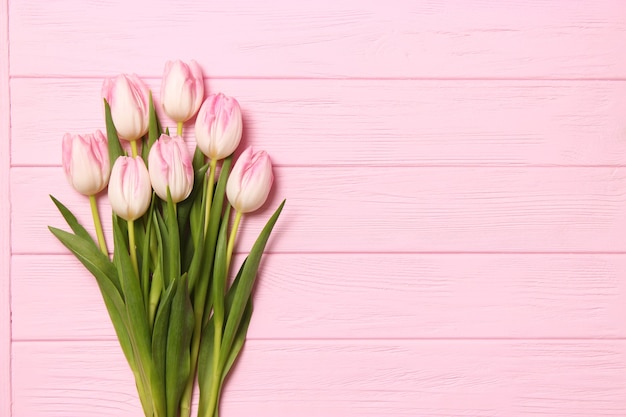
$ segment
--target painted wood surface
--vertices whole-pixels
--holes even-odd
[[[234,417],[315,416],[372,416],[389,415],[434,417],[447,416],[487,417],[494,416],[575,416],[621,417],[626,414],[626,404],[618,399],[626,398],[626,349],[625,342],[586,341],[556,342],[487,340],[469,341],[432,340],[426,341],[337,341],[298,341],[269,340],[249,342],[238,366],[224,393],[222,414]],[[48,417],[110,416],[131,417],[141,413],[139,403],[129,393],[133,390],[132,376],[115,342],[80,342],[18,343],[14,346],[15,390],[20,393],[21,401],[15,404],[15,414]],[[19,370],[32,370],[30,378]]]
[[[510,0],[436,1],[388,0],[345,1],[327,0],[304,2],[242,0],[210,3],[194,0],[172,2],[165,0],[149,2],[120,0],[91,2],[88,7],[77,8],[77,0],[54,1],[22,0],[10,2],[12,74],[19,76],[96,76],[123,71],[147,75],[160,75],[164,58],[174,55],[197,59],[215,77],[234,77],[412,78],[623,78],[626,74],[626,58],[623,54],[623,31],[626,24],[626,11],[622,0],[583,1],[579,2]]]
[[[8,0],[0,0],[0,415],[11,416],[11,316],[10,275],[11,253],[10,228],[11,220],[9,183],[10,167],[10,112],[9,87],[9,51],[8,28]]]
[[[622,1],[479,0],[262,2],[241,0],[227,2],[114,0],[78,1],[0,0],[0,331],[0,415],[14,417],[140,416],[141,412],[130,372],[118,347],[94,281],[49,233],[46,225],[64,225],[47,195],[52,193],[73,209],[87,226],[91,223],[86,201],[67,186],[60,167],[62,133],[103,129],[100,88],[103,77],[123,72],[140,73],[157,95],[165,59],[198,59],[205,72],[207,89],[236,96],[244,108],[245,143],[267,149],[275,163],[276,185],[267,207],[244,222],[236,258],[240,260],[273,207],[285,196],[288,202],[261,268],[249,341],[225,392],[221,416],[439,416],[626,416],[626,3]],[[110,243],[110,210],[100,201]]]
[[[588,168],[570,167],[566,168],[382,167],[279,167],[275,169],[277,179],[265,209],[249,217],[242,225],[236,248],[249,248],[270,213],[269,208],[277,206],[284,196],[289,196],[289,202],[267,250],[271,252],[553,252],[626,252],[626,210],[626,168],[616,167]],[[55,167],[15,167],[11,175],[13,214],[13,249],[15,253],[65,253],[65,249],[46,229],[47,224],[62,225],[63,219],[53,211],[54,206],[47,195],[51,193],[73,208],[86,225],[91,221],[86,198],[74,192],[66,185],[62,169]],[[103,208],[104,225],[110,242],[110,208]]]
[[[626,283],[622,277],[626,266],[626,255],[518,254],[334,254],[269,254],[264,260],[255,295],[255,315],[248,336],[253,339],[338,339],[381,338],[404,339],[445,338],[626,338]],[[71,255],[15,255],[12,263],[13,338],[20,341],[55,340],[116,340],[95,282]],[[55,282],[55,295],[58,305],[54,310],[40,308],[50,300],[50,282]],[[239,265],[243,257],[235,257],[235,262]]]
[[[295,166],[370,166],[374,165],[409,166],[590,166],[621,165],[626,158],[626,131],[623,126],[623,117],[626,106],[626,81],[509,81],[351,80],[208,79],[207,90],[233,95],[245,104],[246,143],[268,149],[275,164]],[[16,140],[12,147],[13,166],[60,165],[61,161],[57,136],[50,133],[61,131],[91,131],[104,128],[102,104],[98,98],[102,79],[14,78],[12,82],[13,102],[12,127]],[[158,97],[161,80],[148,78],[148,83]]]

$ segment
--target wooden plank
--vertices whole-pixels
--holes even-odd
[[[11,135],[10,126],[9,60],[8,19],[8,0],[0,0],[0,415],[11,416],[12,408],[11,383],[11,306],[10,283],[11,246],[10,235],[11,231],[10,184],[9,178],[10,174],[10,139]]]
[[[174,56],[199,59],[210,76],[265,77],[315,77],[526,78],[613,78],[626,76],[626,58],[622,52],[626,9],[620,0],[591,0],[572,2],[509,0],[487,0],[469,6],[464,2],[390,0],[385,2],[352,0],[346,1],[323,0],[303,3],[284,0],[269,3],[247,0],[212,3],[189,0],[176,2],[160,1],[147,6],[141,1],[118,0],[91,4],[87,9],[80,0],[45,2],[31,0],[10,3],[12,76],[69,75],[100,75],[121,71],[160,76],[165,59]]]
[[[365,167],[349,168],[307,167],[275,168],[275,186],[264,209],[244,219],[238,250],[248,250],[270,214],[283,198],[289,200],[267,249],[271,252],[369,252],[626,252],[626,168],[466,168]],[[75,211],[80,220],[89,227],[91,218],[86,198],[76,193],[67,185],[61,168],[12,168],[13,253],[45,254],[67,252],[47,230],[47,224],[61,227],[65,224],[46,194],[51,193]],[[103,203],[104,227],[110,232],[110,220],[107,205]]]
[[[275,163],[286,165],[415,165],[421,166],[574,165],[578,166],[621,165],[626,158],[626,146],[623,110],[626,106],[626,82],[517,81],[311,80],[256,80],[212,79],[206,83],[209,91],[221,91],[238,98],[244,109],[245,121],[245,143],[269,150]],[[60,141],[64,132],[90,132],[104,127],[99,79],[12,79],[12,128],[16,138],[12,148],[13,166],[61,165]],[[160,87],[159,79],[148,79],[148,83],[158,99]],[[191,123],[186,135],[189,142],[195,142]]]
[[[322,338],[579,338],[587,337],[606,338],[626,337],[626,280],[622,272],[626,269],[626,255],[496,255],[322,254],[269,254],[264,258],[255,296],[255,314],[249,333],[251,339]],[[15,340],[116,340],[94,279],[71,255],[16,255],[13,260],[13,336]],[[235,265],[239,265],[243,257],[235,257]]]
[[[494,416],[536,417],[545,415],[566,417],[577,416],[619,417],[626,414],[626,345],[624,341],[418,341],[249,341],[239,363],[225,389],[221,414],[232,417],[257,416],[342,416],[346,417],[396,415],[432,417],[451,416],[489,417]],[[141,414],[131,375],[116,342],[79,342],[15,343],[15,417],[104,416],[129,417]]]

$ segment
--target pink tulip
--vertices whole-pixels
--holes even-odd
[[[120,156],[115,162],[112,169],[109,185],[108,192],[109,201],[113,211],[119,216],[126,220],[130,221],[135,220],[143,215],[147,210],[150,204],[152,194],[152,190],[148,171],[143,160],[139,157],[134,158],[125,156]]]
[[[134,141],[139,139],[147,133],[149,120],[149,91],[146,85],[135,75],[129,75],[123,74],[111,79],[105,79],[102,89],[102,95],[107,101],[110,106],[113,122],[120,137],[129,141]]]
[[[193,61],[188,65],[179,60],[173,62],[169,61],[166,63],[162,82],[161,95],[161,100],[165,113],[173,120],[177,122],[185,122],[194,116],[197,112],[202,102],[204,95],[204,86],[202,70],[196,61]]]
[[[215,160],[223,159],[233,153],[241,141],[242,133],[242,116],[239,104],[236,100],[220,93],[210,95],[204,102],[201,107],[198,114],[195,125],[195,133],[198,146],[201,151],[208,157]]]
[[[98,130],[94,134],[80,135],[72,135],[68,133],[64,135],[62,143],[62,155],[64,172],[68,181],[79,193],[90,196],[96,194],[105,188],[109,179],[110,169],[107,141],[102,132]]]
[[[268,197],[274,179],[272,169],[271,161],[268,154],[264,151],[254,153],[252,147],[248,147],[241,155],[235,164],[228,179],[226,190],[227,196],[230,203],[238,212],[245,213],[251,212],[256,210],[262,206]]]
[[[194,180],[194,173],[192,163],[192,159],[184,141],[180,136],[169,136],[162,134],[160,138],[155,142],[150,151],[148,159],[149,174],[152,185],[157,195],[163,200],[167,200],[167,193],[168,187],[173,202],[177,203],[187,198],[191,192]]]

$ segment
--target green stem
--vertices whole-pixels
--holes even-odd
[[[132,157],[134,158],[137,157],[138,153],[137,145],[136,140],[134,140],[130,142],[131,144]]]
[[[154,322],[158,305],[162,294],[163,286],[163,278],[159,268],[157,268],[154,273],[152,278],[151,285],[149,292],[149,321],[152,329]]]
[[[194,310],[195,318],[194,329],[192,337],[191,353],[190,358],[190,367],[191,371],[181,399],[180,417],[190,417],[190,407],[195,379],[202,332],[202,327],[205,301],[204,294],[197,290],[194,299]],[[206,194],[204,233],[204,237],[208,231],[209,220],[212,202],[215,175],[217,160],[212,159],[210,164],[209,173],[209,177],[205,189]]]
[[[188,384],[185,388],[185,390],[181,399],[180,417],[190,417],[191,413],[190,404],[190,399],[187,399],[187,388]],[[191,378],[192,383],[192,387],[193,387],[193,383],[195,380],[195,378]]]
[[[225,311],[221,308],[217,308],[217,302],[213,317],[215,328],[215,334],[213,356],[213,383],[210,394],[208,412],[210,413],[205,417],[213,417],[217,412],[219,394],[221,387],[221,370],[219,366],[224,317]],[[234,222],[228,242],[227,247],[226,276],[228,276],[235,241],[242,217],[242,212],[236,211]],[[214,294],[215,297],[224,296],[221,294]]]
[[[129,245],[131,261],[136,275],[139,277],[138,264],[137,259],[135,239],[134,220],[128,220],[128,227]]]
[[[177,125],[177,135],[182,137],[183,129],[183,122],[178,122]]]
[[[219,366],[219,352],[221,348],[222,329],[223,323],[218,323],[216,319],[215,324],[215,336],[213,357],[213,383],[211,386],[208,409],[206,417],[213,417],[216,413],[221,382],[221,378]]]
[[[210,212],[212,203],[215,175],[217,160],[211,158],[209,173],[209,179],[207,185],[206,201],[205,212],[204,235],[206,235],[208,231]]]
[[[192,336],[192,341],[190,361],[190,372],[181,400],[181,408],[180,417],[189,417],[194,383],[195,382],[196,370],[200,345],[202,326],[204,306],[203,300],[199,300],[196,292],[194,299],[194,320],[194,330]]]
[[[108,251],[104,237],[102,226],[96,202],[96,198],[95,195],[90,195],[89,197],[92,214],[93,219],[96,231],[98,242],[101,250],[104,255],[108,257]]]
[[[238,230],[241,220],[242,216],[242,212],[236,211],[235,217],[232,230],[229,239],[227,247],[227,270],[229,269],[235,242]]]

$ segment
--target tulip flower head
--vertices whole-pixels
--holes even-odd
[[[135,141],[147,133],[149,120],[149,91],[146,85],[135,75],[130,75],[122,74],[113,79],[109,78],[104,81],[102,89],[102,95],[108,103],[111,109],[111,115],[116,129],[121,138],[130,141]]]
[[[242,116],[240,106],[236,99],[224,95],[221,93],[210,95],[204,102],[201,107],[198,114],[195,125],[195,133],[198,147],[207,157],[213,160],[219,160],[225,158],[234,152],[241,140],[242,134]]]
[[[152,195],[152,191],[149,174],[144,162],[140,157],[134,157],[120,156],[114,163],[111,173],[108,191],[109,202],[113,211],[119,216],[126,220],[131,221],[135,220],[143,215],[149,207]]]
[[[62,143],[62,161],[65,174],[68,181],[77,192],[88,196],[95,195],[104,189],[108,183],[110,172],[109,158],[107,145],[107,141],[102,132],[98,130],[94,134],[80,135],[72,135],[68,133],[64,135]]]
[[[192,159],[184,141],[180,136],[169,136],[162,134],[160,138],[155,142],[150,151],[148,159],[148,169],[151,182],[155,192],[162,199],[167,201],[167,191],[169,186],[171,198],[174,203],[180,202],[188,197],[191,192],[194,181],[194,173],[192,163]]]
[[[239,213],[246,213],[254,211],[261,207],[264,203],[268,196],[273,183],[273,174],[271,161],[268,154],[264,151],[254,153],[252,147],[248,147],[241,155],[235,164],[228,179],[226,191],[229,202]]]
[[[200,67],[196,61],[193,61],[188,65],[179,60],[173,62],[169,60],[166,64],[162,81],[161,96],[161,100],[164,111],[171,119],[177,122],[185,122],[194,116],[198,111],[204,96],[204,88],[203,75]]]

